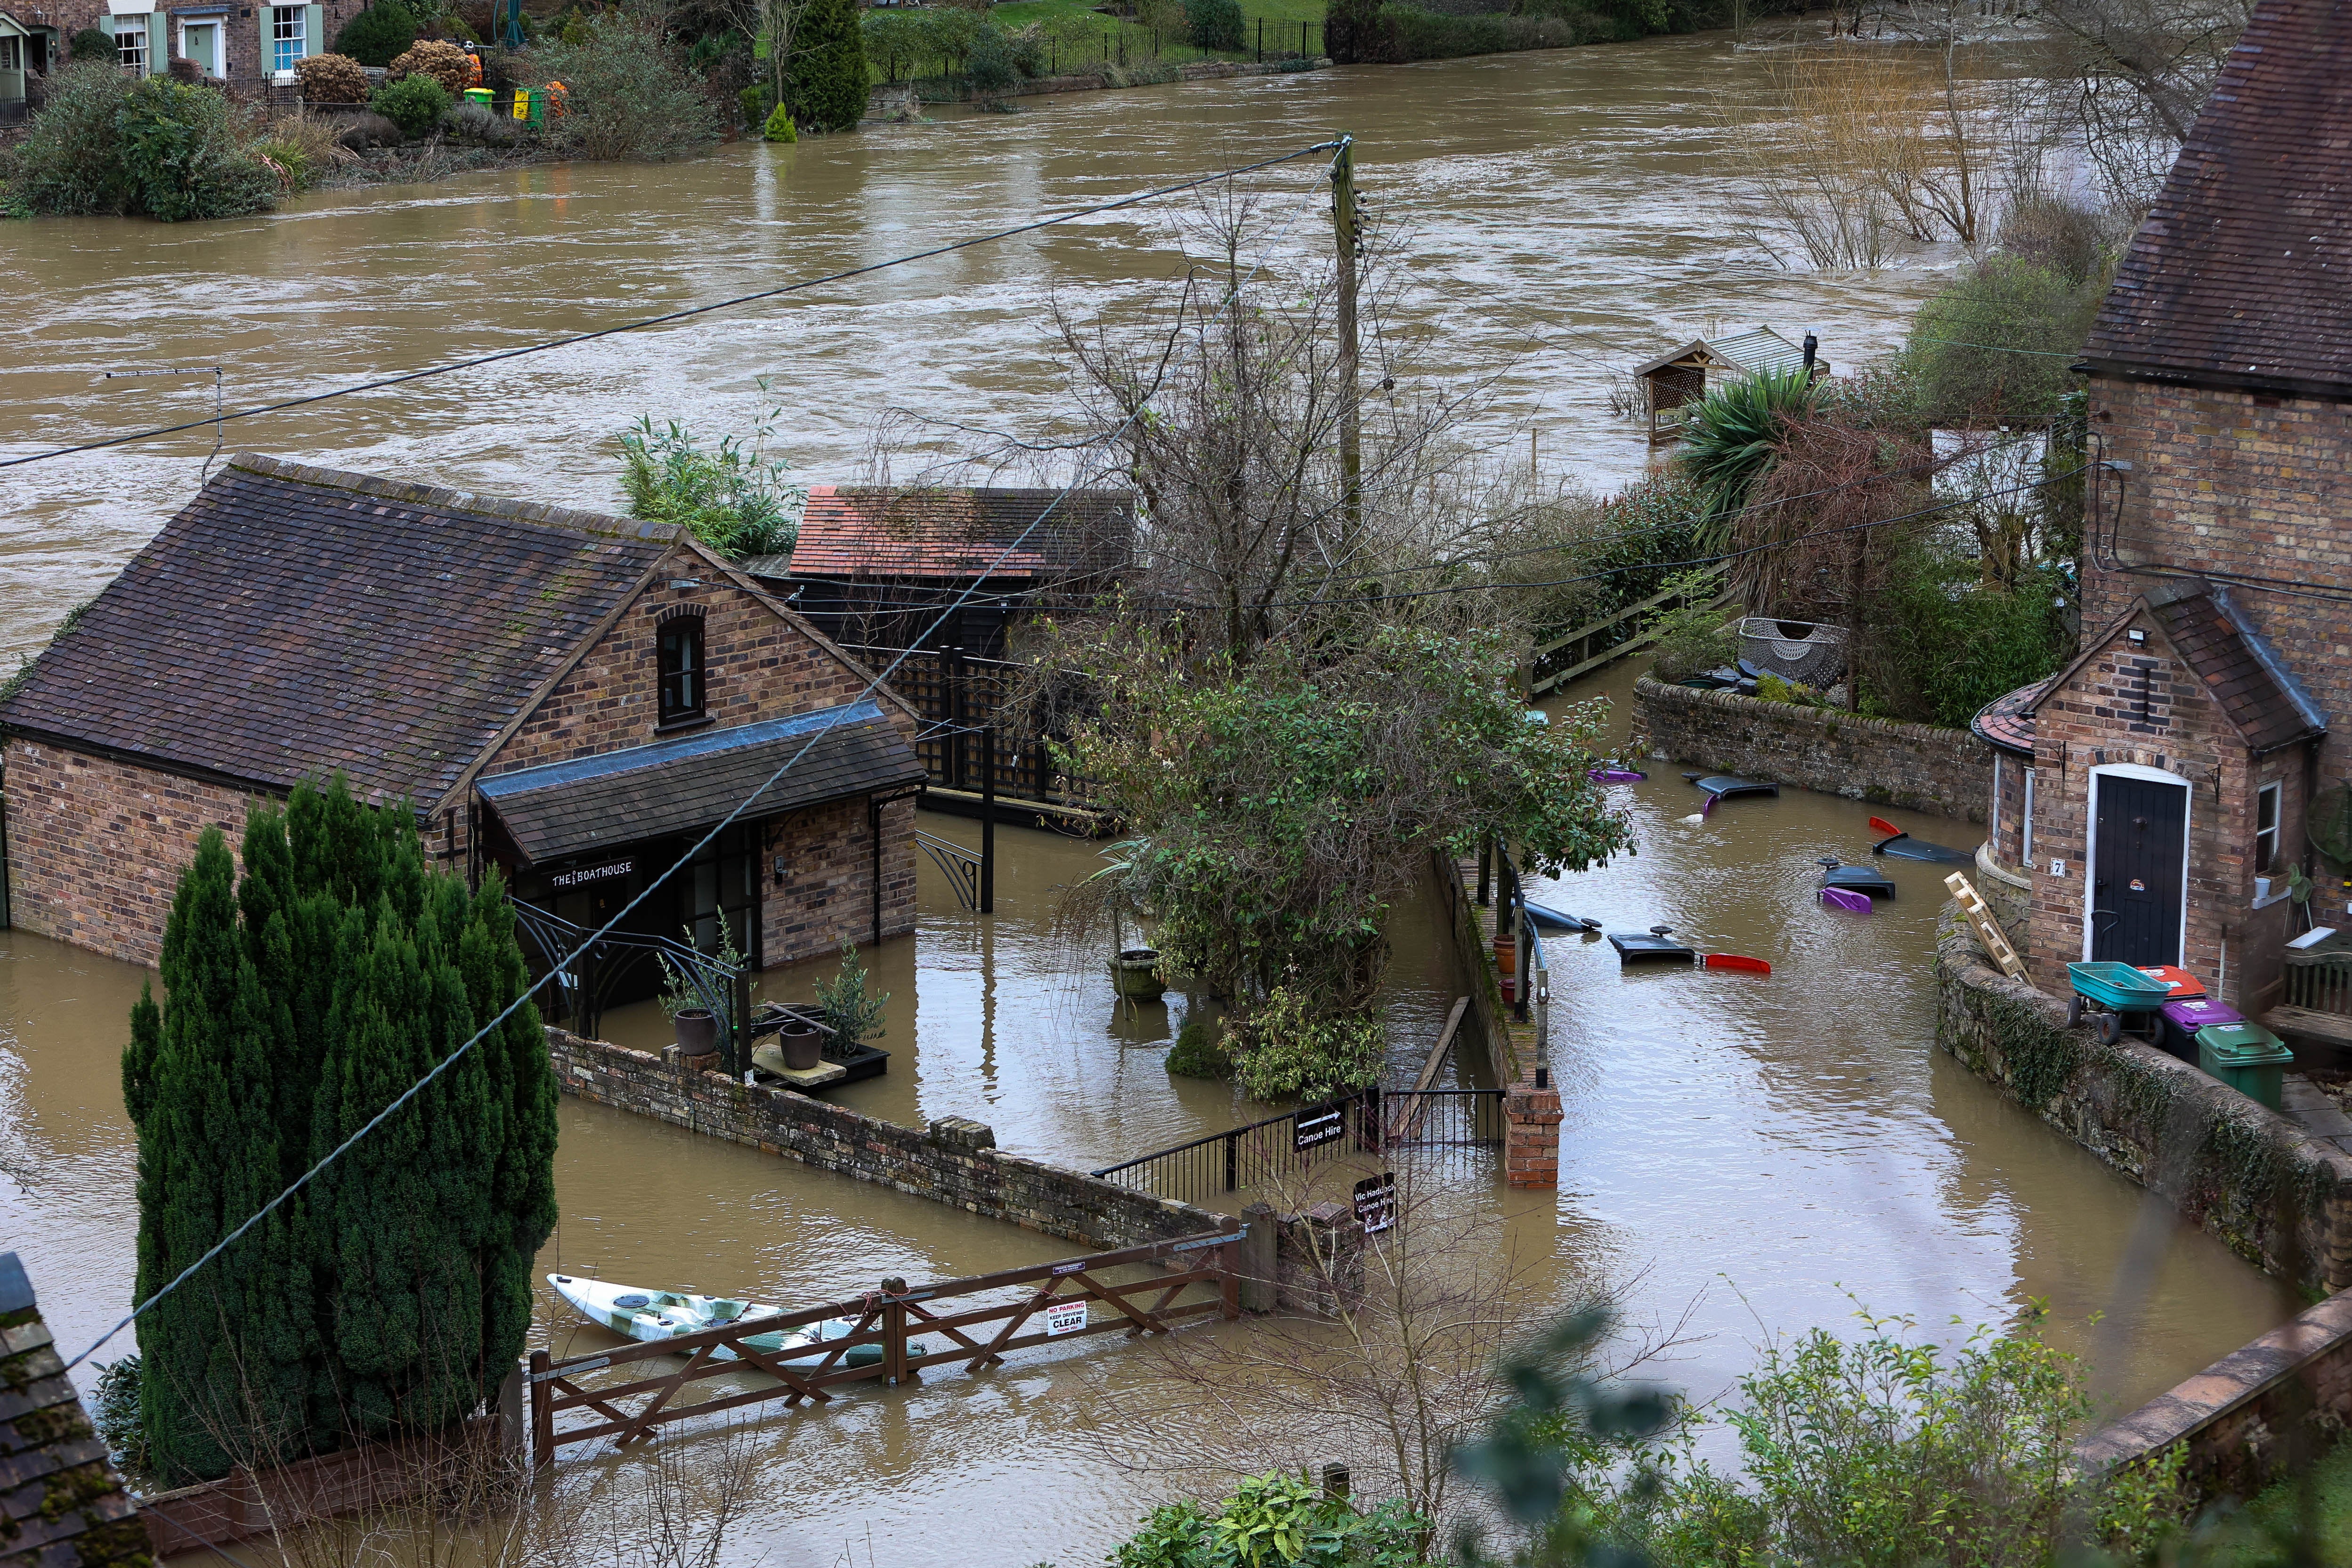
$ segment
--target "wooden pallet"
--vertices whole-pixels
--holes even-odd
[[[2009,977],[2022,981],[2027,978],[2025,967],[1979,894],[1964,874],[1955,873],[1946,878],[1944,882],[1969,922],[1984,952]]]

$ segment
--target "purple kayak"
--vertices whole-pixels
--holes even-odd
[[[1599,766],[1590,770],[1589,776],[1597,782],[1611,783],[1643,782],[1646,778],[1646,773],[1616,766]]]
[[[1870,913],[1873,902],[1866,894],[1841,888],[1824,887],[1820,889],[1821,901],[1827,905],[1857,913]]]

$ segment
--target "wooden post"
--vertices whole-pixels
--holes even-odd
[[[545,1468],[551,1465],[554,1458],[553,1389],[546,1375],[551,1364],[550,1352],[543,1348],[531,1350],[529,1360],[530,1410],[530,1462],[535,1468]]]
[[[1276,1308],[1276,1217],[1271,1205],[1261,1200],[1246,1205],[1241,1213],[1244,1226],[1240,1247],[1240,1306],[1244,1311],[1259,1314],[1272,1312]]]
[[[520,1458],[527,1447],[524,1405],[526,1383],[524,1360],[519,1360],[501,1383],[498,1398],[498,1449],[502,1461],[510,1463]]]
[[[1357,263],[1358,216],[1352,163],[1352,138],[1343,133],[1330,170],[1334,196],[1333,212],[1338,268],[1337,326],[1339,338],[1337,360],[1343,522],[1343,559],[1350,559],[1361,529],[1361,472]],[[1305,25],[1302,21],[1302,55]]]
[[[1244,1233],[1236,1229],[1227,1243],[1215,1250],[1219,1260],[1220,1315],[1226,1321],[1237,1320],[1241,1314],[1241,1280],[1239,1264],[1244,1244]]]
[[[996,812],[996,731],[993,724],[982,728],[982,860],[980,868],[979,913],[992,914],[993,900]]]

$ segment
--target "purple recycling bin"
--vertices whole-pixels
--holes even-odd
[[[2208,1026],[2242,1024],[2246,1021],[2239,1012],[2225,1003],[2208,998],[2168,1001],[2161,1005],[2164,1047],[2171,1054],[2193,1065],[2198,1061],[2197,1031]]]

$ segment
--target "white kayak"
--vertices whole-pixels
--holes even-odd
[[[638,1289],[616,1283],[551,1274],[545,1278],[556,1291],[588,1321],[640,1342],[654,1342],[784,1312],[784,1308],[740,1300]],[[856,1320],[836,1317],[793,1329],[750,1336],[746,1342],[763,1352],[803,1351],[777,1358],[789,1363],[814,1363],[824,1359],[824,1342],[845,1338],[856,1331]],[[853,1367],[874,1364],[881,1359],[882,1346],[872,1343],[853,1346],[833,1363]],[[714,1347],[713,1359],[740,1360],[730,1348]],[[919,1354],[919,1344],[908,1348]]]

